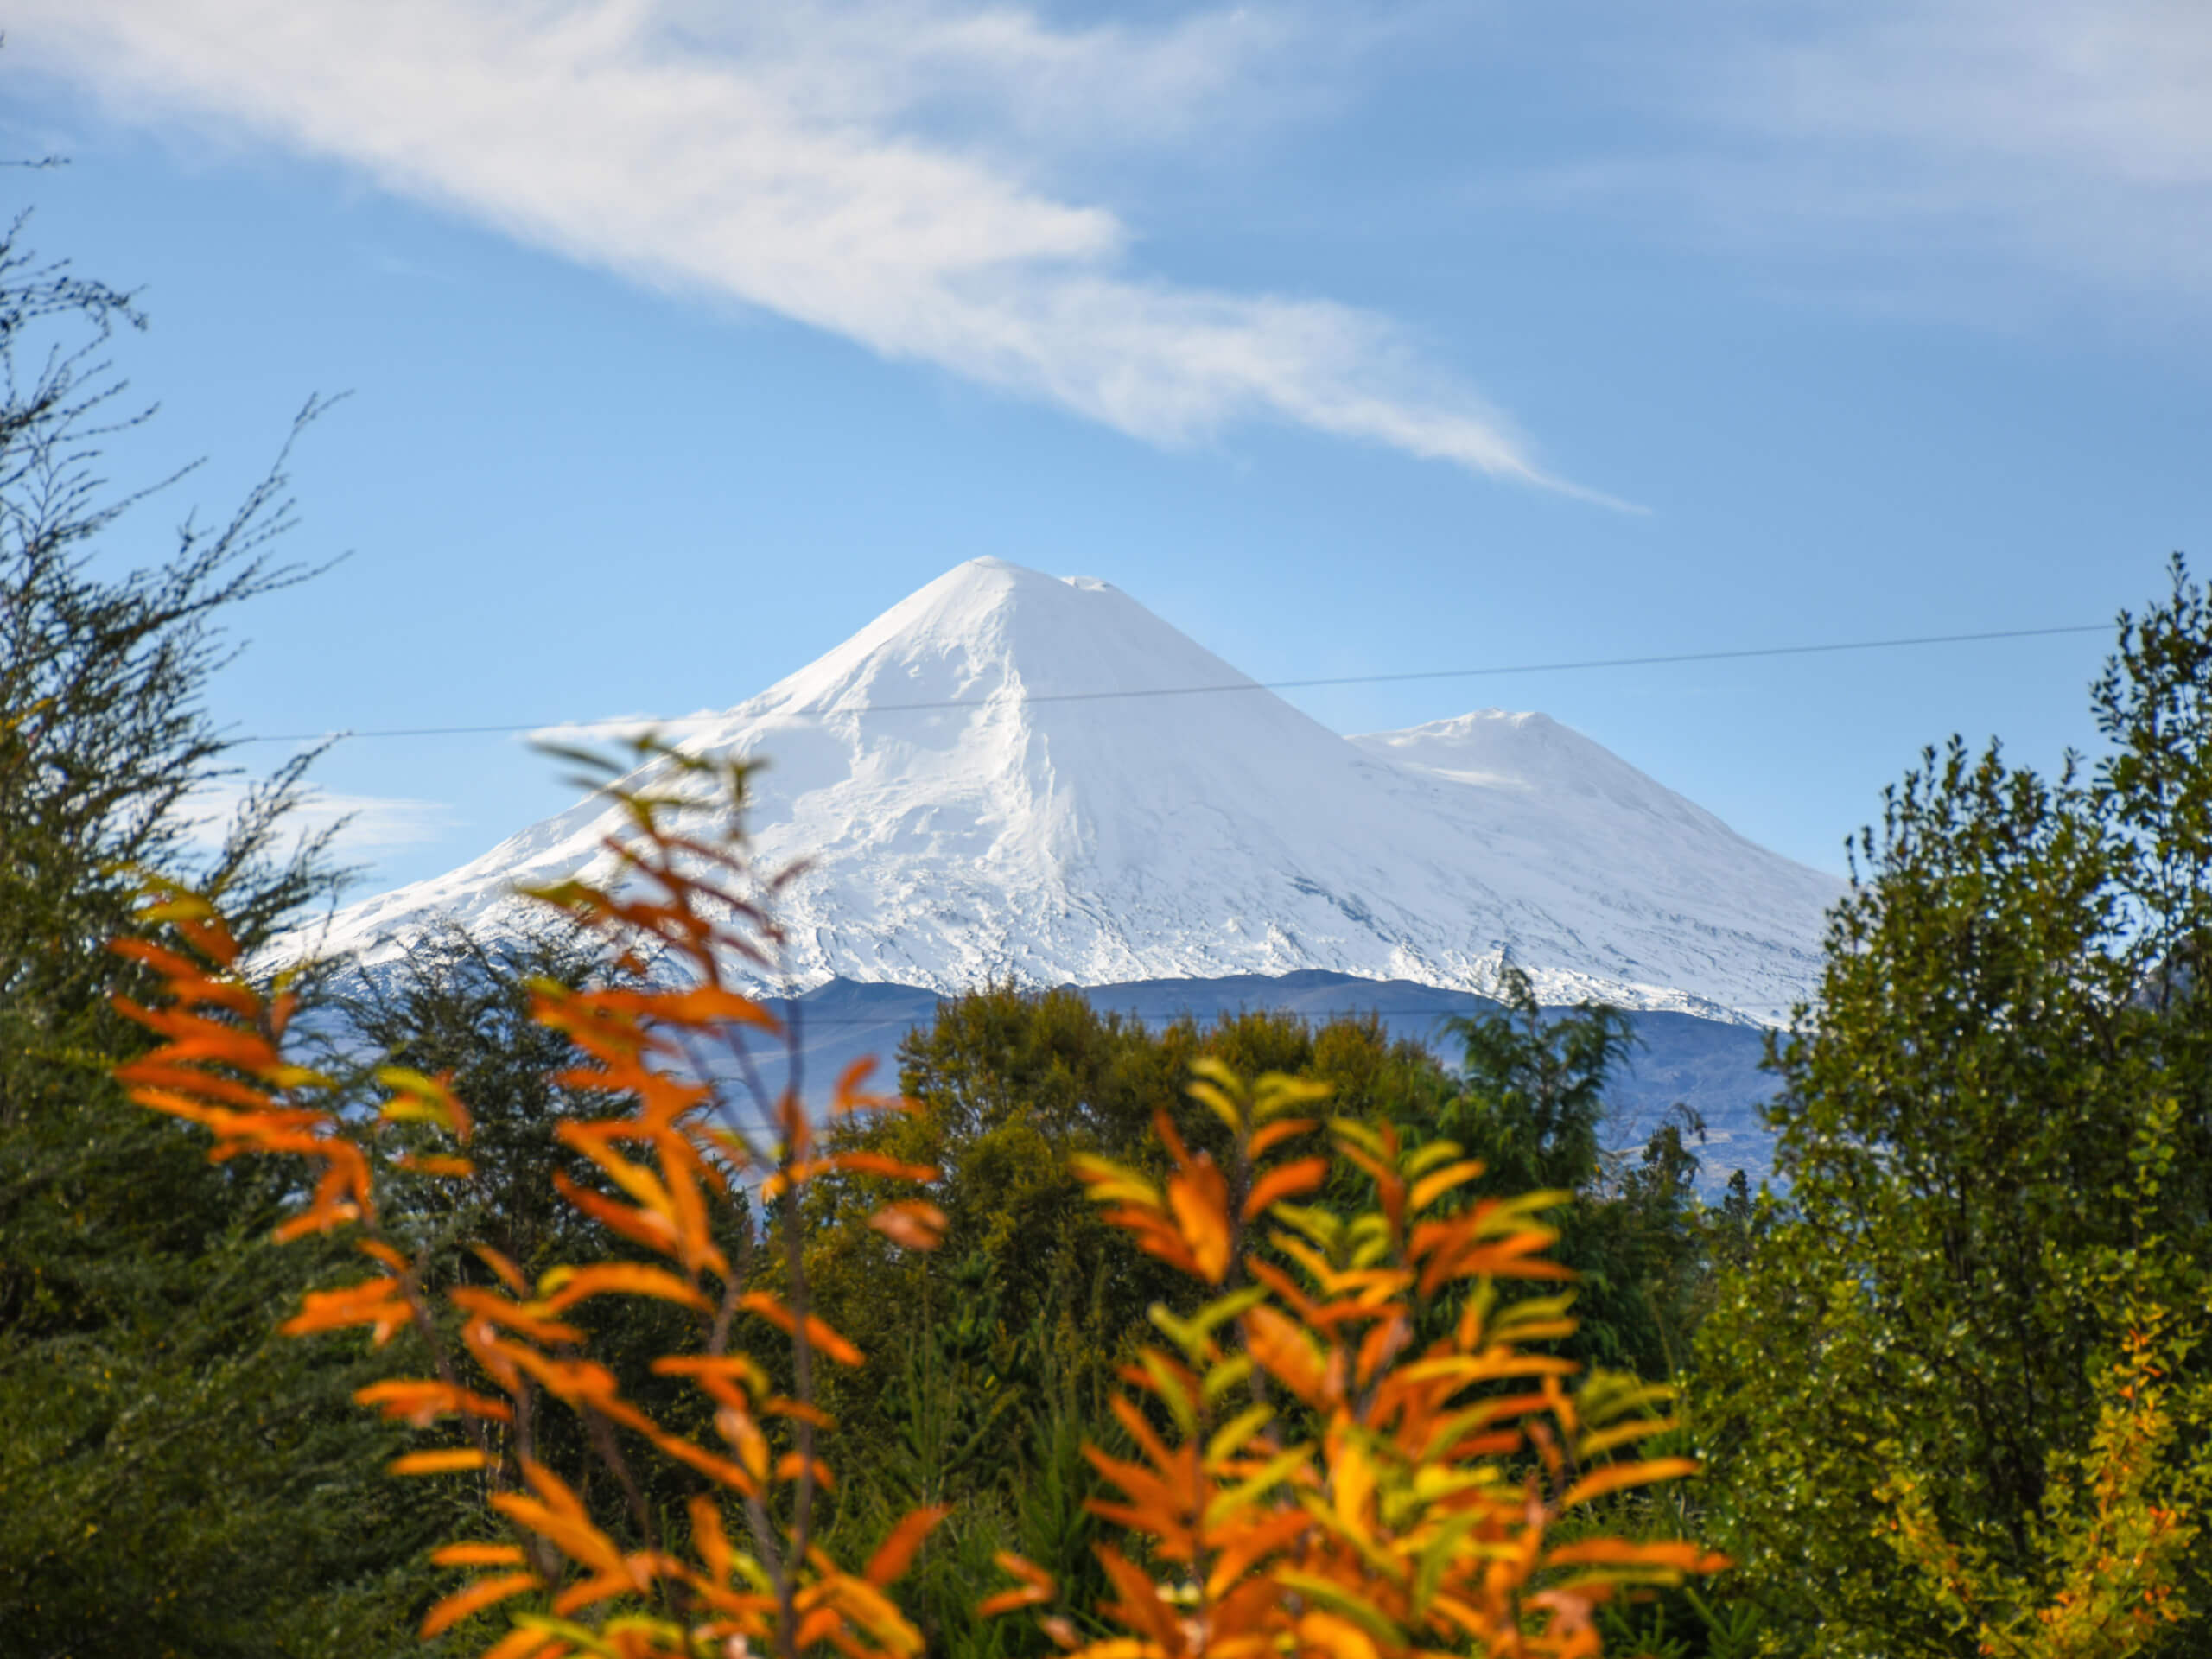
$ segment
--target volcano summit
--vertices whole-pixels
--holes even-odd
[[[1527,971],[1547,1003],[1596,996],[1628,1007],[1769,1023],[1808,993],[1817,969],[1822,913],[1840,884],[1755,845],[1596,744],[1541,715],[1490,711],[1351,739],[1329,731],[1105,583],[978,558],[934,580],[817,661],[724,714],[683,726],[685,752],[763,758],[751,829],[763,864],[810,861],[780,904],[799,985],[842,979],[959,992],[990,978],[1080,985],[1315,969],[1481,990],[1507,957]],[[601,842],[621,820],[603,799],[589,798],[505,840],[468,865],[342,910],[321,943],[375,962],[442,915],[496,933],[521,913],[511,889],[604,867]]]

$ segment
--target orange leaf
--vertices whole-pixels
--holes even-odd
[[[1255,1160],[1282,1141],[1320,1127],[1317,1120],[1301,1119],[1280,1120],[1262,1128],[1252,1135],[1249,1147],[1249,1156]]]
[[[563,1659],[574,1651],[567,1643],[534,1627],[524,1626],[512,1630],[479,1656],[477,1659]]]
[[[993,1559],[1002,1570],[1023,1581],[1018,1587],[992,1595],[978,1604],[974,1612],[977,1618],[988,1618],[1052,1601],[1058,1593],[1056,1581],[1049,1573],[1013,1552],[999,1551]]]
[[[446,1545],[434,1550],[430,1558],[433,1564],[449,1567],[521,1566],[525,1564],[524,1554],[519,1545],[465,1541]]]
[[[575,1561],[598,1572],[621,1571],[621,1553],[611,1539],[594,1526],[572,1493],[538,1465],[528,1465],[526,1469],[541,1492],[552,1494],[542,1503],[513,1492],[495,1493],[491,1499],[493,1507],[514,1522],[544,1537]]]
[[[842,1631],[843,1617],[836,1608],[818,1607],[801,1618],[794,1637],[794,1647],[800,1651]]]
[[[464,1471],[487,1467],[490,1460],[484,1452],[472,1448],[454,1448],[409,1453],[394,1460],[386,1466],[386,1473],[392,1476],[434,1475]]]
[[[874,1174],[919,1183],[931,1183],[941,1179],[942,1171],[930,1166],[909,1163],[873,1152],[853,1150],[834,1153],[822,1161],[826,1165],[842,1171]]]
[[[1180,1232],[1152,1212],[1125,1205],[1106,1211],[1103,1218],[1109,1224],[1118,1226],[1132,1235],[1140,1249],[1196,1277],[1201,1274],[1200,1266]]]
[[[918,1250],[933,1250],[941,1242],[948,1222],[944,1211],[934,1205],[920,1200],[908,1200],[888,1205],[868,1217],[868,1225],[903,1248]]]
[[[546,1318],[527,1305],[518,1304],[486,1288],[464,1286],[455,1287],[448,1294],[448,1300],[455,1306],[537,1341],[550,1344],[583,1342],[585,1334],[576,1327]]]
[[[1561,1509],[1570,1508],[1611,1492],[1641,1484],[1650,1484],[1698,1473],[1700,1465],[1694,1459],[1675,1457],[1608,1465],[1583,1477],[1568,1488],[1560,1499]]]
[[[1268,1173],[1255,1183],[1241,1210],[1242,1218],[1248,1223],[1259,1216],[1271,1205],[1281,1199],[1315,1190],[1324,1183],[1330,1167],[1326,1160],[1319,1156],[1299,1160]]]
[[[358,1325],[372,1325],[379,1343],[412,1318],[412,1310],[404,1297],[404,1287],[397,1278],[382,1277],[359,1284],[324,1292],[309,1292],[303,1297],[302,1312],[279,1327],[282,1334],[302,1335]]]
[[[727,1406],[715,1415],[716,1430],[735,1451],[750,1482],[766,1483],[769,1471],[769,1448],[766,1437],[753,1415],[738,1406]]]
[[[613,1293],[646,1296],[671,1301],[704,1312],[711,1311],[712,1304],[703,1294],[665,1269],[639,1264],[607,1263],[575,1269],[555,1268],[540,1283],[548,1293],[540,1305],[549,1313],[560,1313],[576,1302],[594,1295]]]
[[[526,1299],[530,1294],[530,1287],[517,1265],[503,1253],[488,1245],[478,1244],[471,1247],[473,1253],[488,1266],[515,1296]]]
[[[1226,1273],[1230,1256],[1231,1239],[1227,1213],[1227,1185],[1218,1169],[1204,1155],[1169,1179],[1166,1195],[1182,1236],[1189,1246],[1197,1274],[1209,1283],[1218,1283]]]
[[[1174,1610],[1162,1599],[1158,1588],[1146,1574],[1111,1544],[1101,1544],[1094,1551],[1121,1599],[1110,1609],[1119,1619],[1154,1641],[1169,1655],[1186,1651],[1187,1646]]]
[[[826,1411],[811,1402],[777,1395],[761,1402],[760,1409],[763,1414],[781,1416],[804,1421],[825,1432],[834,1431],[836,1421]]]
[[[1276,1310],[1263,1304],[1249,1310],[1242,1319],[1248,1351],[1255,1361],[1305,1402],[1318,1407],[1326,1404],[1328,1393],[1326,1368],[1319,1349],[1304,1328]]]
[[[557,1617],[565,1618],[579,1611],[612,1599],[632,1593],[639,1587],[632,1573],[625,1569],[604,1573],[568,1585],[552,1599],[551,1611]]]
[[[834,1360],[850,1367],[863,1364],[865,1357],[853,1344],[817,1317],[809,1314],[804,1324],[809,1344]],[[773,1296],[765,1292],[751,1292],[739,1298],[738,1306],[769,1320],[788,1334],[796,1331],[792,1313]]]
[[[1003,1570],[1035,1587],[1056,1593],[1056,1582],[1050,1573],[1011,1550],[995,1552],[994,1561]]]
[[[831,1110],[834,1114],[842,1115],[884,1108],[903,1109],[906,1103],[893,1098],[863,1093],[861,1087],[876,1069],[878,1063],[874,1056],[863,1056],[851,1062],[839,1076],[833,1093]]]
[[[272,1046],[259,1033],[216,1020],[171,1014],[164,1023],[175,1035],[150,1059],[154,1066],[226,1065],[250,1073],[259,1073],[279,1064]],[[136,1077],[149,1069],[148,1062],[143,1061],[123,1069]]]
[[[361,1212],[355,1205],[341,1203],[318,1206],[279,1225],[272,1230],[272,1240],[280,1243],[291,1242],[309,1233],[327,1231],[359,1219]]]
[[[405,1257],[393,1247],[375,1239],[357,1240],[356,1248],[359,1252],[391,1269],[394,1274],[404,1275],[411,1270],[410,1265]]]
[[[446,1155],[405,1154],[397,1159],[398,1166],[411,1172],[441,1179],[471,1179],[475,1173],[475,1165],[468,1158]]]
[[[555,1188],[577,1210],[637,1243],[664,1254],[675,1254],[678,1245],[677,1227],[668,1217],[652,1211],[637,1209],[579,1185],[557,1170],[552,1177]]]
[[[766,1392],[771,1385],[765,1371],[750,1356],[741,1353],[722,1356],[684,1355],[667,1356],[653,1360],[650,1368],[655,1374],[692,1376],[721,1397],[717,1383],[723,1389],[742,1389],[758,1395]]]
[[[179,986],[198,984],[206,978],[200,968],[181,955],[145,939],[124,938],[111,941],[107,948],[115,954],[143,963],[172,982],[170,987],[173,995]],[[245,997],[250,1004],[256,1001],[247,988],[207,980],[229,995]],[[250,1006],[242,1011],[251,1014],[254,1009]]]
[[[1374,1641],[1364,1630],[1347,1618],[1318,1609],[1300,1615],[1296,1628],[1301,1646],[1306,1650],[1327,1653],[1339,1659],[1377,1659],[1378,1650]]]
[[[1650,1566],[1688,1572],[1709,1573],[1723,1570],[1731,1564],[1727,1557],[1707,1551],[1694,1543],[1669,1541],[1639,1542],[1632,1540],[1599,1537],[1560,1545],[1550,1550],[1545,1559],[1548,1566],[1599,1565]]]
[[[950,1506],[931,1506],[914,1510],[903,1517],[868,1560],[862,1576],[879,1587],[889,1585],[903,1574],[930,1532],[950,1512]]]
[[[1412,1327],[1402,1313],[1377,1323],[1370,1330],[1359,1346],[1355,1378],[1360,1387],[1365,1387],[1381,1368],[1389,1363],[1411,1341]]]
[[[774,1473],[778,1480],[793,1484],[810,1472],[815,1484],[826,1491],[834,1488],[834,1480],[827,1466],[819,1459],[806,1459],[796,1452],[787,1452],[777,1459]]]
[[[1411,1210],[1417,1213],[1426,1209],[1442,1195],[1484,1173],[1485,1166],[1480,1160],[1469,1160],[1454,1162],[1422,1177],[1413,1185],[1408,1201]]]
[[[385,1416],[410,1421],[418,1427],[426,1427],[439,1415],[458,1413],[503,1421],[512,1421],[512,1408],[505,1402],[437,1380],[393,1379],[366,1385],[352,1396],[358,1404],[381,1407]]]
[[[758,1475],[724,1459],[715,1456],[680,1436],[655,1433],[651,1436],[654,1445],[667,1454],[746,1497],[756,1496],[765,1475]]]
[[[604,1366],[589,1360],[552,1358],[523,1344],[499,1344],[501,1356],[531,1373],[551,1392],[571,1405],[588,1404],[604,1412],[612,1412],[620,1395],[614,1375]]]
[[[433,1606],[422,1624],[420,1634],[427,1641],[475,1612],[500,1601],[539,1588],[541,1581],[534,1573],[523,1572],[480,1580],[445,1598]]]
[[[704,1493],[695,1494],[688,1502],[695,1545],[717,1584],[728,1581],[734,1557],[717,1501]]]
[[[698,1026],[721,1020],[751,1025],[771,1034],[780,1034],[782,1023],[758,1003],[736,993],[710,986],[661,996],[653,1012],[660,1018],[672,1024]]]
[[[974,1613],[978,1618],[987,1618],[1048,1602],[1053,1599],[1052,1593],[1032,1586],[1023,1586],[995,1593],[976,1604]]]

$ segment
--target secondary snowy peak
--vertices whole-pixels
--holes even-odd
[[[948,571],[798,673],[690,732],[686,750],[764,758],[752,829],[763,861],[810,861],[783,901],[796,975],[963,989],[989,977],[1085,984],[1315,969],[1479,989],[1510,956],[1552,997],[1599,995],[1635,1006],[1774,1019],[1810,988],[1822,911],[1838,884],[1757,848],[1594,743],[1541,716],[1491,711],[1350,741],[1328,731],[1109,585],[980,558]],[[604,866],[600,843],[620,819],[591,798],[509,839],[467,867],[341,912],[330,943],[374,958],[440,915],[496,931],[520,913],[512,889]]]

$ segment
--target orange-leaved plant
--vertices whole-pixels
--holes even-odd
[[[1155,1122],[1173,1164],[1163,1185],[1101,1159],[1079,1160],[1077,1173],[1140,1246],[1210,1287],[1212,1295],[1186,1319],[1156,1306],[1151,1317],[1168,1344],[1141,1350],[1113,1408],[1137,1455],[1088,1454],[1111,1496],[1091,1507],[1123,1529],[1129,1548],[1100,1547],[1115,1598],[1100,1611],[1123,1632],[1085,1643],[1065,1611],[1042,1616],[1047,1636],[1090,1659],[1235,1659],[1260,1655],[1365,1659],[1445,1653],[1567,1659],[1602,1650],[1592,1611],[1607,1598],[1726,1565],[1694,1543],[1600,1535],[1579,1513],[1609,1495],[1693,1472],[1689,1459],[1622,1456],[1674,1426],[1662,1411],[1668,1390],[1599,1372],[1569,1393],[1575,1364],[1533,1346],[1571,1332],[1570,1294],[1501,1300],[1497,1281],[1570,1277],[1546,1252],[1555,1236],[1540,1218],[1564,1193],[1470,1197],[1482,1166],[1447,1141],[1408,1147],[1388,1125],[1306,1116],[1326,1089],[1274,1074],[1248,1085],[1218,1062],[1204,1061],[1190,1092],[1223,1121],[1234,1147],[1226,1167],[1188,1147],[1165,1113]],[[1020,1583],[983,1604],[993,1613],[1052,1605],[1056,1586],[1029,1561],[1001,1558]],[[1306,1198],[1341,1175],[1371,1185],[1376,1207],[1348,1216]],[[1329,1151],[1283,1155],[1325,1128]]]
[[[766,906],[783,876],[756,883],[739,839],[747,766],[688,757],[646,739],[638,748],[652,766],[607,790],[626,810],[628,833],[607,841],[604,880],[570,882],[534,895],[613,943],[629,976],[607,989],[535,984],[534,1018],[567,1034],[585,1059],[556,1081],[608,1103],[609,1116],[563,1121],[556,1135],[598,1178],[551,1177],[567,1203],[631,1249],[547,1271],[534,1284],[494,1248],[470,1246],[480,1283],[415,1252],[378,1197],[393,1176],[464,1184],[474,1179],[468,1110],[442,1079],[385,1067],[374,1110],[357,1109],[336,1079],[287,1058],[296,998],[257,988],[216,906],[178,885],[154,882],[139,917],[147,935],[116,943],[164,987],[154,1007],[118,999],[161,1042],[118,1073],[140,1103],[206,1127],[218,1160],[251,1152],[302,1158],[315,1179],[278,1239],[343,1230],[373,1270],[357,1282],[309,1294],[287,1333],[366,1327],[378,1345],[411,1328],[429,1353],[431,1375],[374,1382],[355,1397],[438,1440],[396,1459],[391,1473],[471,1479],[503,1523],[502,1535],[449,1543],[432,1559],[471,1575],[428,1612],[426,1638],[495,1607],[507,1622],[484,1659],[837,1650],[850,1659],[918,1653],[922,1638],[886,1593],[943,1512],[910,1513],[858,1573],[836,1565],[815,1540],[817,1502],[831,1478],[817,1441],[830,1422],[814,1402],[815,1366],[862,1357],[810,1309],[796,1203],[804,1185],[849,1171],[919,1184],[936,1172],[823,1144],[801,1104],[796,1037],[738,985],[774,974],[780,940]],[[683,1433],[626,1396],[613,1370],[592,1357],[571,1311],[588,1298],[647,1298],[689,1311],[690,1344],[652,1359],[651,1372],[698,1391],[713,1433]],[[905,1198],[878,1211],[873,1224],[905,1248],[933,1247],[944,1219],[925,1198]],[[664,1458],[690,1487],[684,1522],[670,1527],[642,1496],[639,1459]],[[748,1183],[771,1218],[764,1248],[780,1246],[780,1296],[747,1270],[757,1239],[743,1196]],[[556,1440],[604,1471],[627,1516],[594,1514],[582,1466],[556,1467]],[[837,1081],[831,1114],[893,1109],[899,1103],[863,1092],[864,1065]],[[793,1386],[785,1395],[741,1337],[785,1344]],[[785,1039],[785,1084],[766,1090],[747,1041]],[[575,1414],[582,1433],[550,1434],[553,1409]]]

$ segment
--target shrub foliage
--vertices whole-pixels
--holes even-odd
[[[123,1007],[162,1041],[119,1072],[140,1103],[209,1129],[219,1160],[253,1153],[302,1160],[311,1179],[276,1237],[349,1239],[369,1274],[308,1295],[284,1330],[298,1336],[360,1326],[378,1346],[404,1338],[424,1368],[362,1387],[356,1399],[423,1433],[391,1473],[463,1481],[503,1528],[441,1547],[433,1559],[469,1576],[428,1611],[426,1637],[481,1622],[496,1659],[748,1651],[910,1655],[925,1642],[893,1591],[947,1510],[928,1503],[899,1515],[856,1572],[823,1545],[832,1477],[820,1370],[864,1358],[814,1307],[805,1228],[810,1196],[849,1188],[868,1195],[869,1226],[899,1252],[935,1248],[948,1217],[925,1195],[940,1172],[816,1129],[796,1085],[759,1090],[752,1044],[785,1033],[734,977],[776,970],[775,886],[748,866],[737,837],[747,770],[645,746],[655,769],[610,785],[632,831],[608,842],[606,875],[537,895],[613,946],[620,983],[536,985],[534,1016],[582,1053],[556,1084],[617,1110],[557,1122],[554,1136],[589,1173],[551,1169],[549,1181],[605,1251],[528,1277],[505,1252],[420,1225],[431,1207],[385,1195],[476,1180],[471,1113],[446,1078],[386,1065],[371,1106],[288,1052],[295,995],[255,988],[222,915],[200,893],[160,886],[118,950],[162,981],[160,999]],[[1661,1389],[1601,1373],[1570,1392],[1575,1363],[1537,1349],[1572,1331],[1564,1296],[1500,1300],[1503,1279],[1565,1279],[1540,1214],[1561,1194],[1469,1198],[1482,1166],[1444,1140],[1408,1146],[1392,1128],[1334,1119],[1325,1153],[1286,1155],[1324,1126],[1299,1114],[1326,1090],[1270,1073],[1249,1090],[1217,1062],[1192,1088],[1217,1122],[1225,1156],[1191,1148],[1163,1112],[1164,1180],[1094,1156],[1076,1173],[1144,1251],[1199,1287],[1192,1311],[1152,1310],[1171,1346],[1140,1350],[1111,1408],[1117,1447],[1084,1453],[1113,1491],[1086,1506],[1124,1537],[1096,1549],[1112,1593],[1104,1607],[1049,1612],[1043,1634],[1095,1655],[1414,1654],[1452,1643],[1497,1655],[1597,1653],[1593,1609],[1624,1586],[1675,1581],[1720,1563],[1688,1543],[1555,1533],[1562,1519],[1614,1492],[1688,1473],[1687,1460],[1618,1456],[1669,1427]],[[669,1312],[659,1352],[598,1356],[584,1316],[607,1298]],[[1018,1586],[982,1601],[980,1617],[1056,1599],[1049,1571],[1004,1552]],[[833,1090],[831,1121],[898,1109],[854,1070]],[[1364,1184],[1373,1203],[1347,1212],[1316,1201],[1338,1176]],[[1126,1632],[1087,1643],[1074,1620],[1096,1617]]]

